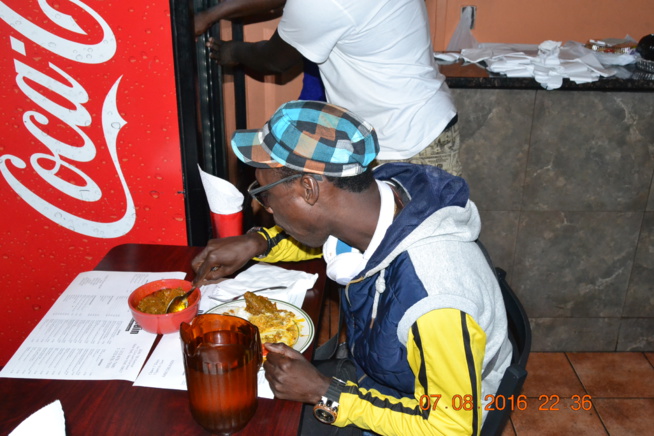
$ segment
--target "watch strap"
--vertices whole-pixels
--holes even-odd
[[[263,259],[268,256],[273,249],[283,240],[289,238],[288,234],[284,231],[278,232],[275,236],[271,236],[268,230],[262,227],[252,227],[245,233],[257,233],[265,239],[267,244],[267,248],[265,252],[257,256],[256,255],[256,259]]]
[[[346,386],[345,382],[335,377],[332,377],[332,380],[325,395],[327,399],[337,403],[339,402],[341,393],[343,392]]]

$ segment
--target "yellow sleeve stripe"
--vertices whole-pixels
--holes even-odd
[[[380,409],[384,409],[409,415],[417,415],[415,416],[423,415],[422,411],[418,406],[413,399],[406,399],[409,401],[402,401],[405,399],[400,399],[393,397],[383,395],[375,390],[368,390],[361,388],[354,392],[348,392],[351,393],[356,393],[361,400],[365,401],[371,405]]]
[[[470,383],[472,395],[472,404],[475,409],[480,405],[477,393],[477,379],[474,355],[473,355],[470,342],[470,334],[466,320],[466,313],[460,311],[462,342],[465,352],[465,358],[467,373],[470,378]],[[417,379],[424,391],[426,395],[430,395],[427,377],[426,364],[426,360],[424,355],[424,351],[417,323],[414,323],[411,328],[415,344],[420,354],[420,365],[418,370]],[[478,428],[478,414],[473,413],[473,429]],[[431,408],[427,408],[424,412],[425,418],[428,419]],[[472,435],[476,435],[475,431]]]
[[[419,351],[420,357],[420,363],[417,374],[417,381],[422,387],[425,394],[429,395],[428,381],[427,376],[426,365],[426,361],[425,357],[421,338],[417,323],[414,323],[411,328],[412,333],[414,342],[416,346]],[[423,411],[425,419],[429,418],[431,408],[426,408],[428,409]]]
[[[416,376],[415,399],[439,397],[439,407],[427,409],[429,421],[439,422],[439,426],[445,433],[456,434],[461,429],[468,434],[478,435],[481,424],[482,409],[481,396],[481,370],[485,348],[486,335],[473,318],[464,312],[451,308],[446,308],[432,311],[420,317],[410,330],[407,346],[407,358]]]
[[[467,367],[470,378],[472,400],[473,410],[480,410],[481,406],[478,395],[479,390],[477,384],[478,377],[473,353],[471,347],[470,334],[466,320],[467,315],[463,312],[460,313],[461,319],[461,327],[463,335],[463,345],[465,349]],[[473,413],[472,416],[473,420],[472,427],[473,431],[472,436],[476,436],[479,426],[479,413]]]

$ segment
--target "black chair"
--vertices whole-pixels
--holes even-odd
[[[511,365],[506,370],[495,397],[503,396],[507,401],[502,411],[497,408],[488,412],[481,431],[481,436],[489,436],[500,435],[511,413],[510,403],[508,398],[513,396],[516,401],[527,375],[526,366],[531,347],[531,330],[528,318],[522,305],[517,297],[506,281],[506,272],[500,268],[495,268],[502,293],[507,314],[509,338],[513,346],[513,353]]]

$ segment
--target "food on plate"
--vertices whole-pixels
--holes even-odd
[[[137,305],[137,309],[144,313],[153,314],[165,314],[169,304],[175,297],[184,295],[185,291],[180,287],[176,288],[167,288],[161,289],[143,298]]]
[[[271,302],[267,297],[259,296],[249,291],[244,294],[244,298],[246,303],[246,311],[253,315],[258,315],[268,313],[274,313],[279,312],[275,303]]]
[[[272,302],[267,298],[263,296],[259,296],[251,292],[246,292],[244,296],[246,304],[245,311],[250,314],[248,318],[250,322],[258,327],[262,344],[267,342],[274,343],[281,342],[289,346],[293,346],[297,342],[299,335],[299,330],[294,313],[289,311],[277,308],[276,304]]]

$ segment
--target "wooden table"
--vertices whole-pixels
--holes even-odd
[[[209,434],[193,420],[189,408],[187,395],[184,391],[136,387],[127,381],[85,381],[0,378],[0,435],[6,435],[32,413],[55,400],[60,400],[64,411],[68,436],[100,434],[105,435],[204,435]],[[194,277],[189,263],[202,248],[197,247],[134,244],[125,244],[113,248],[97,265],[96,270],[157,272],[162,271],[186,271],[188,278]],[[236,435],[294,435],[298,433],[302,407],[300,403],[282,400],[259,399],[257,412],[249,425]],[[325,284],[324,263],[321,259],[305,262],[281,265],[289,268],[320,274],[314,288],[307,292],[303,307],[316,325],[319,319]],[[314,347],[313,343],[304,354],[310,359]]]

